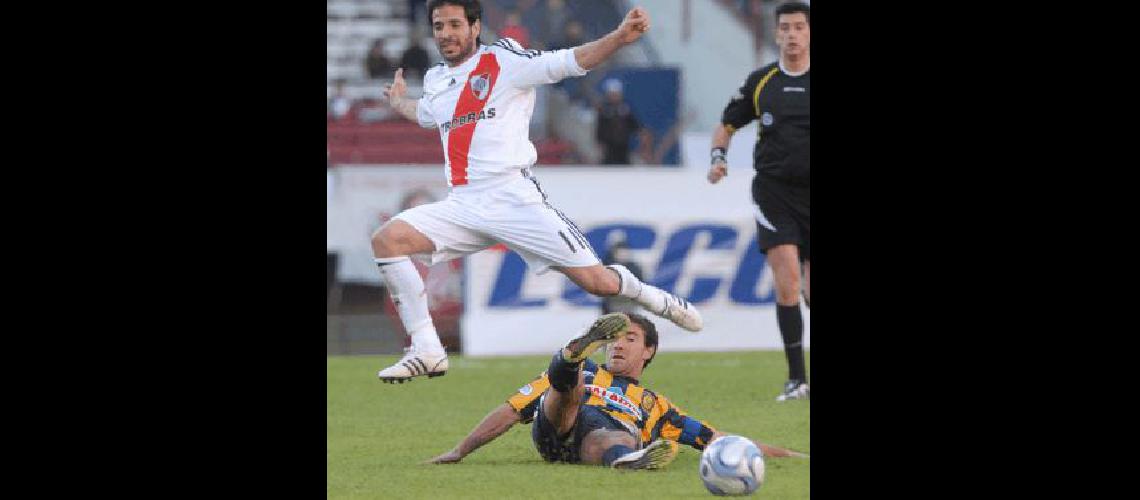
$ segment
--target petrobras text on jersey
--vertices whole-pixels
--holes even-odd
[[[478,121],[486,119],[494,119],[496,115],[496,109],[493,107],[485,110],[481,110],[477,113],[473,112],[461,116],[455,117],[449,122],[440,123],[439,127],[443,132],[448,134],[455,129],[468,125],[472,125]]]
[[[639,420],[641,419],[641,413],[638,406],[633,403],[629,398],[624,395],[619,387],[604,388],[593,384],[584,384],[585,390],[605,401],[608,407],[613,408],[628,414]]]

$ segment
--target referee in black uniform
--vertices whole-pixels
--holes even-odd
[[[788,2],[777,9],[777,43],[780,49],[780,60],[752,73],[724,110],[720,125],[713,134],[709,182],[714,184],[727,175],[726,151],[733,133],[757,118],[760,122],[754,156],[756,174],[751,184],[760,250],[765,253],[775,279],[777,299],[777,319],[789,368],[789,379],[777,401],[808,398],[808,388],[802,348],[803,322],[799,306],[801,288],[806,305],[810,305],[810,50],[810,6],[799,2]]]

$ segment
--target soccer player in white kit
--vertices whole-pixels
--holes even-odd
[[[445,62],[430,69],[423,78],[423,96],[418,100],[405,99],[406,87],[400,68],[384,93],[393,110],[426,128],[438,128],[446,158],[444,171],[451,189],[447,199],[400,212],[371,237],[375,260],[412,344],[402,359],[377,373],[384,382],[402,382],[417,376],[442,376],[448,368],[448,360],[429,315],[424,283],[408,256],[429,256],[432,264],[471,254],[500,242],[518,253],[538,275],[555,268],[592,295],[628,297],[652,312],[694,333],[702,328],[701,314],[686,300],[642,282],[621,265],[603,266],[578,227],[549,203],[529,168],[538,158],[528,133],[535,102],[535,87],[586,74],[624,46],[635,42],[649,27],[648,13],[641,7],[630,10],[616,30],[599,39],[571,49],[543,52],[526,49],[507,37],[490,46],[479,43],[482,10],[478,0],[431,0],[427,6],[435,40]]]

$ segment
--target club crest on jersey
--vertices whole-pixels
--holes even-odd
[[[485,100],[490,88],[490,79],[488,73],[473,76],[470,80],[470,87],[473,94],[478,100]]]
[[[771,126],[774,120],[772,114],[768,112],[763,112],[761,119],[761,123],[765,126]]]
[[[646,390],[643,395],[641,402],[641,408],[646,412],[651,412],[656,402],[654,394],[650,391]]]

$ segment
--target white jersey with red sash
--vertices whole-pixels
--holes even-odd
[[[491,45],[481,45],[474,55],[460,66],[452,67],[442,64],[431,68],[424,77],[424,94],[417,106],[418,122],[425,128],[438,127],[446,160],[445,171],[449,186],[463,186],[517,171],[534,164],[538,154],[529,139],[529,129],[536,98],[535,85],[554,83],[571,76],[581,76],[587,73],[577,63],[572,49],[544,52],[524,49],[512,39],[504,38]]]

